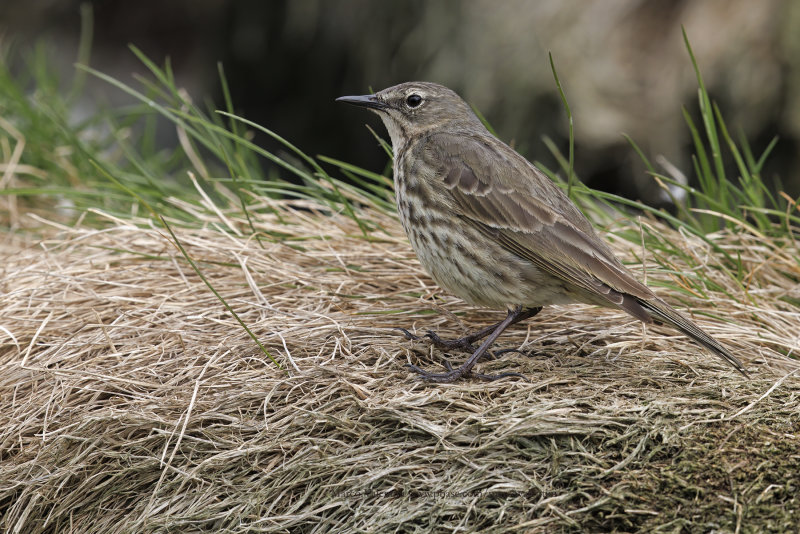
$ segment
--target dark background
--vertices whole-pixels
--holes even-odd
[[[574,115],[577,173],[590,185],[657,204],[665,201],[621,134],[630,134],[653,161],[661,155],[692,179],[690,138],[681,114],[681,105],[696,113],[697,84],[680,32],[685,25],[706,83],[735,134],[742,130],[758,154],[775,134],[782,138],[764,173],[768,183],[778,176],[793,197],[800,192],[798,149],[800,141],[800,2],[774,0],[669,0],[419,1],[317,0],[171,0],[163,2],[93,1],[94,33],[91,66],[131,84],[133,74],[147,72],[126,46],[133,43],[159,64],[169,55],[177,78],[197,102],[209,96],[222,108],[216,62],[223,62],[237,112],[281,134],[311,154],[323,154],[379,171],[387,164],[385,156],[363,125],[369,123],[384,133],[377,117],[333,102],[338,95],[365,93],[404,81],[423,79],[447,84],[480,109],[500,135],[529,158],[556,167],[541,138],[547,134],[566,152],[567,122],[548,63],[547,53],[551,50]],[[65,77],[70,77],[77,53],[81,3],[77,0],[3,0],[0,6],[0,44],[21,51],[44,38]],[[83,114],[98,102],[124,103],[122,93],[95,80],[90,87]]]

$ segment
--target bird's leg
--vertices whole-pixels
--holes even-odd
[[[440,337],[433,330],[428,330],[424,337],[429,338],[435,347],[443,349],[465,349],[473,352],[477,350],[473,343],[485,337],[495,331],[503,321],[494,324],[457,339],[447,340]],[[543,308],[537,307],[535,308],[528,308],[521,310],[518,316],[510,323],[506,326],[510,326],[534,316]],[[418,341],[423,337],[412,334],[407,330],[402,328],[397,328],[404,334],[407,339]]]
[[[523,309],[518,307],[509,311],[507,317],[497,325],[493,325],[494,329],[486,339],[460,367],[453,369],[448,365],[448,372],[444,373],[431,373],[413,365],[407,365],[411,370],[421,375],[425,380],[434,382],[443,383],[453,382],[465,376],[472,374],[471,370],[479,359],[486,354],[489,348],[508,326],[520,321],[522,317],[526,318],[535,315],[541,308]],[[503,373],[498,375],[488,375],[474,374],[479,378],[487,380],[494,380],[509,376],[523,376],[517,373]]]

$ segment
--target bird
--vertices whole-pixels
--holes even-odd
[[[339,97],[336,101],[366,108],[378,114],[390,136],[393,154],[393,179],[399,218],[421,265],[441,288],[476,306],[507,311],[506,319],[456,340],[444,340],[430,330],[427,336],[442,348],[462,348],[473,352],[461,366],[454,368],[445,360],[446,372],[436,373],[408,364],[411,370],[430,382],[447,383],[470,377],[492,380],[516,374],[483,375],[472,370],[507,327],[536,315],[545,305],[585,303],[623,310],[644,323],[666,323],[748,375],[744,366],[728,349],[640,282],[618,259],[587,218],[561,188],[524,157],[490,132],[466,102],[450,88],[431,82],[405,82],[368,95]],[[407,338],[420,339],[404,329]]]

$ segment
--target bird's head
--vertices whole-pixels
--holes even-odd
[[[434,130],[444,128],[473,127],[477,126],[482,128],[482,124],[466,102],[453,91],[441,85],[429,82],[407,82],[383,90],[371,95],[339,97],[337,101],[365,107],[374,111],[381,117],[390,135],[395,150],[405,142]]]

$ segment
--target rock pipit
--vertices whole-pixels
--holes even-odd
[[[411,82],[391,87],[372,95],[342,97],[336,100],[372,109],[382,118],[391,138],[394,155],[394,182],[400,220],[422,265],[441,287],[474,305],[509,310],[505,320],[455,341],[446,341],[429,332],[437,346],[469,348],[473,353],[462,366],[444,373],[433,373],[409,366],[428,381],[451,382],[472,373],[472,368],[507,326],[533,316],[545,305],[580,302],[621,309],[642,321],[667,323],[730,363],[741,373],[748,375],[740,361],[711,336],[658,297],[625,268],[571,200],[536,167],[488,131],[466,103],[450,89],[433,83]],[[475,375],[488,380],[517,373],[507,373],[495,376]],[[478,348],[472,344],[485,337]]]

